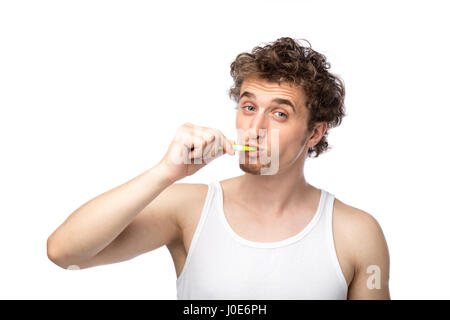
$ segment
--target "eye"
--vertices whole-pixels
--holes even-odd
[[[278,111],[275,113],[279,113],[285,116],[283,117],[286,118],[287,118],[287,115],[285,113]]]
[[[255,108],[253,106],[247,105],[248,106],[243,106],[244,109],[248,107],[251,108]]]
[[[282,112],[278,111],[276,113],[282,114],[278,117],[284,118],[286,118],[289,116],[286,114]],[[253,110],[245,109],[247,108],[254,108],[256,107],[249,105],[245,105],[247,106],[243,106],[242,108],[247,110],[249,111],[253,111]]]

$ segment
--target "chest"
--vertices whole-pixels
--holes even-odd
[[[228,224],[236,235],[246,240],[260,242],[274,242],[284,240],[297,234],[307,227],[312,218],[313,214],[300,216],[292,216],[288,219],[270,220],[262,218],[258,218],[236,207],[228,207],[224,206],[224,215]],[[178,243],[168,247],[173,259],[178,278],[183,269],[196,228],[200,219],[201,212],[197,212],[187,216],[182,228],[182,240]],[[333,215],[333,235],[335,248],[340,267],[348,285],[353,278],[354,272],[354,267],[350,259],[351,255],[351,248],[347,245],[345,235],[339,226],[338,220],[341,214],[338,208],[333,208],[335,211]]]
[[[298,234],[307,227],[313,218],[314,212],[310,212],[302,215],[285,213],[282,217],[274,217],[266,215],[264,212],[251,211],[245,208],[229,204],[225,204],[222,213],[225,219],[223,220],[226,226],[235,234],[240,238],[255,242],[278,242],[292,237]]]

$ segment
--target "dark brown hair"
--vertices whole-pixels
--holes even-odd
[[[235,83],[228,92],[231,99],[238,103],[242,84],[246,78],[255,77],[272,82],[287,82],[302,87],[306,95],[306,107],[309,111],[307,130],[310,134],[316,122],[327,122],[328,127],[321,139],[316,145],[308,149],[308,158],[315,152],[315,158],[330,148],[327,141],[328,129],[339,126],[344,116],[346,116],[344,103],[345,93],[344,82],[336,75],[329,72],[330,65],[326,60],[325,56],[313,50],[309,41],[305,40],[310,46],[302,46],[298,41],[288,37],[283,37],[262,47],[257,45],[250,53],[245,52],[238,54],[236,58],[231,64],[231,69],[230,73]]]

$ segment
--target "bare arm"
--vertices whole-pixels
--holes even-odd
[[[94,257],[118,237],[136,216],[164,190],[173,183],[159,166],[155,166],[129,181],[88,201],[70,215],[50,236],[47,241],[47,252],[49,259],[61,267],[66,268],[71,265],[81,266],[84,262]],[[167,242],[177,236],[177,227],[172,218],[160,216],[159,222],[167,221],[166,231],[154,236],[156,242]],[[135,224],[128,228],[127,233],[133,230],[138,231]],[[124,233],[121,238],[127,237]]]
[[[47,241],[47,255],[51,261],[63,268],[73,265],[83,268],[122,261],[181,239],[181,234],[178,216],[184,212],[190,200],[188,184],[174,184],[174,182],[196,172],[212,160],[224,154],[217,151],[220,146],[231,155],[234,154],[231,144],[220,131],[187,123],[179,128],[165,156],[157,165],[129,181],[92,199],[73,212],[50,236]],[[194,160],[201,159],[200,163]]]
[[[382,230],[376,219],[361,210],[355,219],[355,227],[352,236],[355,247],[354,253],[355,271],[354,277],[349,287],[348,296],[348,300],[360,300],[377,299],[390,300],[389,283],[389,275],[390,261],[388,247]]]

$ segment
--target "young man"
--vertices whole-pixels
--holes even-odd
[[[127,260],[165,245],[171,253],[177,274],[177,299],[390,299],[388,284],[389,274],[389,258],[388,249],[381,227],[370,214],[341,202],[326,190],[316,188],[305,181],[304,164],[306,157],[326,151],[328,146],[326,139],[329,128],[340,124],[344,114],[344,86],[340,79],[327,71],[329,67],[324,56],[290,38],[281,38],[269,45],[254,48],[251,53],[240,53],[230,67],[234,82],[229,95],[237,102],[236,127],[240,131],[239,144],[258,147],[259,151],[239,151],[240,166],[245,175],[206,184],[174,183],[194,173],[222,154],[220,147],[230,155],[236,155],[231,143],[219,130],[186,123],[180,127],[166,154],[158,164],[131,180],[90,200],[71,214],[49,238],[47,244],[49,258],[60,267],[85,268]]]

